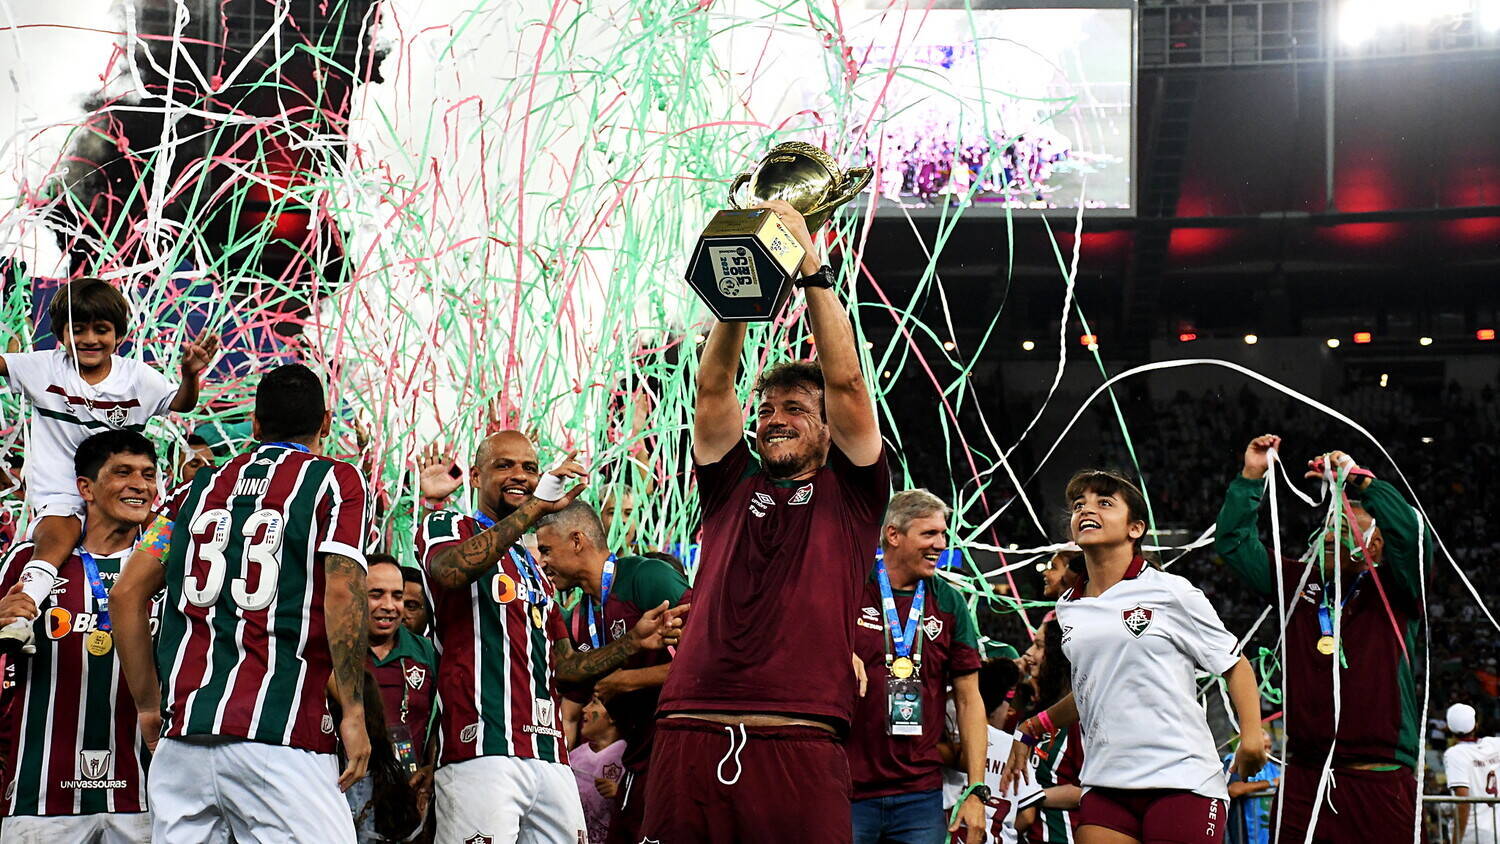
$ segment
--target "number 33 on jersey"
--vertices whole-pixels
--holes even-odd
[[[324,569],[322,555],[337,554],[363,562],[369,509],[364,479],[354,466],[280,443],[263,444],[211,473],[201,471],[191,486],[175,495],[165,510],[175,523],[165,566],[167,589],[157,655],[165,681],[164,736],[226,735],[327,753],[335,748],[324,688],[332,670],[323,617]]]

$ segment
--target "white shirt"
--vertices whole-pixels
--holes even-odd
[[[72,358],[61,348],[45,351],[3,354],[11,390],[25,396],[32,405],[25,467],[28,499],[35,503],[50,495],[77,495],[73,459],[79,443],[90,436],[108,429],[141,430],[149,418],[166,412],[177,388],[165,377],[144,363],[112,355],[110,373],[100,384],[90,385],[82,379]]]
[[[1013,741],[1012,735],[988,725],[988,743],[984,782],[991,788],[992,796],[985,809],[986,825],[984,844],[1016,844],[1018,836],[1015,824],[1017,814],[1022,810],[1041,801],[1046,796],[1034,779],[1019,785],[1016,793],[1002,794],[1000,788],[1001,772],[1010,752]]]
[[[1444,752],[1444,765],[1449,789],[1464,787],[1468,789],[1468,795],[1475,797],[1500,797],[1500,739],[1489,737],[1476,742],[1466,741],[1451,746]],[[1460,840],[1461,844],[1488,844],[1496,839],[1497,815],[1495,804],[1471,804],[1468,822],[1463,836]]]
[[[1203,707],[1196,700],[1195,668],[1221,675],[1237,663],[1236,643],[1203,593],[1183,578],[1144,565],[1138,558],[1124,578],[1097,598],[1083,597],[1085,582],[1081,582],[1056,605],[1064,652],[1072,664],[1073,689],[1087,749],[1080,777],[1083,786],[1127,789],[1182,788],[1210,798],[1228,799],[1226,781]]]

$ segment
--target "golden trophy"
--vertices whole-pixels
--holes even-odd
[[[730,209],[717,211],[698,240],[685,278],[720,321],[771,321],[784,303],[806,252],[772,210],[741,207],[738,195],[748,183],[748,205],[771,200],[785,200],[803,215],[810,233],[815,233],[838,207],[853,199],[869,181],[873,171],[865,166],[841,170],[827,152],[806,142],[792,141],[776,145],[750,174],[741,173],[733,180],[729,193]]]

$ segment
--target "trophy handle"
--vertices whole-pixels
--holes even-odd
[[[728,192],[728,201],[731,208],[735,209],[739,209],[740,207],[736,197],[741,187],[750,180],[751,175],[746,173],[741,173],[736,176],[732,182]]]
[[[873,175],[873,169],[868,167],[854,167],[845,171],[844,176],[836,190],[832,192],[829,198],[803,215],[810,218],[816,215],[829,212],[853,199],[869,182]]]

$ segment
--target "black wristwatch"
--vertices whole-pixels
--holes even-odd
[[[978,797],[982,803],[987,804],[991,798],[992,792],[989,786],[984,784],[978,784],[971,787],[969,792],[970,796]]]
[[[833,287],[834,283],[831,267],[825,264],[817,271],[809,275],[803,276],[794,280],[794,285],[799,288],[815,287],[829,289]]]

